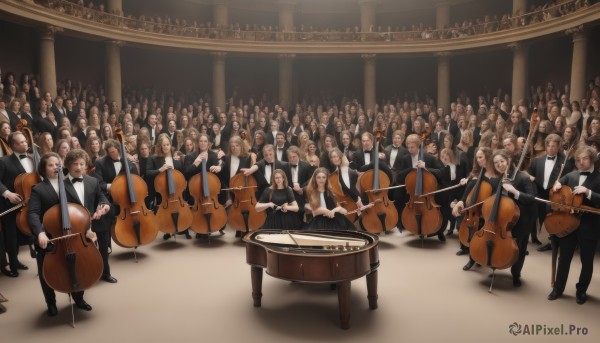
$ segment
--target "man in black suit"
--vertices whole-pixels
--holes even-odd
[[[28,143],[23,133],[17,131],[9,135],[8,142],[13,151],[11,155],[0,158],[0,193],[3,198],[0,204],[0,211],[6,210],[23,201],[20,195],[15,191],[14,182],[17,176],[23,173],[29,173],[34,172],[32,159],[27,155]],[[1,217],[6,250],[9,258],[10,271],[6,270],[5,266],[0,266],[2,273],[11,277],[18,277],[18,269],[25,270],[29,268],[18,261],[18,237],[19,233],[16,224],[16,212],[13,211]]]
[[[27,217],[34,235],[37,239],[37,262],[39,279],[48,309],[47,314],[54,317],[57,313],[55,293],[46,283],[42,273],[46,250],[49,243],[49,238],[46,234],[41,220],[48,209],[59,203],[59,192],[58,177],[62,177],[59,166],[59,156],[54,153],[48,153],[42,157],[38,167],[38,173],[45,178],[42,182],[33,187]],[[82,149],[76,149],[69,152],[65,160],[69,173],[64,183],[67,201],[85,206],[92,215],[92,230],[87,230],[86,238],[95,241],[97,236],[93,229],[94,224],[98,222],[99,218],[108,213],[110,206],[106,198],[102,192],[96,179],[83,174],[87,165],[86,160],[88,156]],[[93,309],[83,298],[83,291],[71,293],[77,307],[86,311]],[[105,238],[110,239],[107,232]],[[107,264],[105,261],[105,269]]]
[[[535,182],[538,197],[545,199],[549,199],[549,191],[557,180],[563,163],[565,163],[565,156],[559,152],[562,140],[560,136],[556,134],[549,134],[545,140],[545,147],[546,155],[534,159],[530,165],[529,170],[530,179]],[[537,207],[539,226],[541,227],[547,214],[547,205],[539,202]],[[537,231],[534,225],[531,235],[532,243],[541,244],[537,237]],[[572,167],[570,165],[564,167],[563,176],[571,171]],[[537,249],[540,251],[550,250],[550,243]]]
[[[269,144],[274,145],[275,143],[276,136],[279,131],[279,123],[275,120],[271,120],[270,123],[270,130],[266,132],[265,133],[265,138],[266,144]]]
[[[396,184],[398,174],[401,168],[402,157],[409,153],[408,152],[407,149],[402,146],[405,138],[404,134],[400,130],[396,130],[393,134],[392,140],[392,144],[388,146],[383,150],[386,156],[386,162],[391,168],[393,176],[393,180],[390,181],[394,184]]]
[[[258,184],[258,195],[259,197],[266,188],[271,185],[273,172],[277,169],[282,169],[286,174],[287,180],[292,180],[290,173],[290,169],[287,163],[277,160],[275,156],[274,146],[270,144],[266,144],[263,148],[263,159],[257,162],[250,168],[243,171],[245,175],[250,175],[257,173],[255,176]]]
[[[152,144],[153,146],[156,142],[156,138],[158,137],[158,133],[156,132],[157,120],[157,115],[154,113],[148,115],[147,120],[144,126],[148,129],[150,138]]]
[[[375,157],[374,138],[372,134],[368,132],[366,132],[361,135],[362,149],[357,150],[353,155],[353,159],[350,165],[354,169],[361,173],[374,168]],[[379,151],[379,156],[376,157],[379,159],[379,166],[380,170],[384,171],[389,178],[390,182],[393,180],[393,174],[386,162],[386,157],[384,151]]]
[[[435,176],[439,185],[442,180],[442,170],[443,166],[441,162],[431,155],[424,151],[422,159],[419,159],[421,138],[416,134],[411,134],[406,139],[406,146],[409,153],[402,156],[400,164],[401,165],[397,180],[399,184],[404,184],[407,175],[415,168],[425,168]],[[399,222],[401,222],[401,218],[407,199],[407,195],[405,190],[403,187],[399,192],[395,192],[395,204],[398,211]],[[441,227],[438,232],[438,239],[442,242],[446,240],[443,233],[445,228]]]
[[[285,134],[283,132],[279,131],[276,135],[275,145],[276,159],[280,161],[288,162],[288,158],[287,151],[289,144],[286,140],[285,138]]]
[[[220,126],[221,140],[226,144],[224,145],[228,144],[229,140],[231,136],[231,125],[225,112],[221,112],[219,115],[219,124]],[[222,150],[227,152],[227,148],[225,145]]]
[[[27,125],[29,128],[33,128],[32,124],[34,119],[28,115],[22,115],[21,110],[21,100],[15,99],[10,103],[9,110],[7,111],[10,121],[12,131],[16,131],[19,123],[21,119],[27,121]]]
[[[554,300],[561,296],[565,288],[572,260],[576,247],[579,246],[581,263],[581,269],[579,281],[576,285],[576,302],[581,305],[587,301],[587,290],[592,279],[594,257],[600,234],[598,227],[598,215],[585,212],[581,214],[579,229],[557,240],[559,247],[559,257],[557,273],[552,292],[548,295],[548,300]],[[598,158],[596,149],[589,146],[582,146],[576,150],[574,157],[577,169],[562,177],[559,182],[554,185],[553,190],[557,191],[564,185],[568,186],[573,190],[573,194],[583,194],[583,205],[600,209],[600,173],[594,168],[594,164]]]
[[[54,103],[52,105],[51,110],[55,115],[56,120],[60,123],[61,123],[63,117],[67,115],[67,110],[63,105],[63,99],[61,96],[57,96],[55,99]]]
[[[171,141],[171,145],[174,147],[177,147],[177,137],[176,126],[176,122],[173,118],[167,121],[167,126],[163,129],[161,133],[166,133]]]
[[[304,218],[304,206],[305,204],[304,189],[310,180],[315,169],[315,168],[308,163],[300,159],[301,150],[295,146],[290,146],[287,150],[288,170],[284,171],[292,177],[288,181],[288,183],[294,192],[294,196],[299,207],[298,213],[301,220]]]

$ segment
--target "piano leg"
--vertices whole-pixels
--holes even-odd
[[[377,291],[378,281],[378,271],[376,270],[367,275],[366,277],[367,281],[368,299],[369,303],[369,308],[372,309],[377,309],[378,305],[377,303],[378,297]]]
[[[342,329],[349,329],[350,309],[350,299],[351,281],[337,282],[338,297],[341,326]]]
[[[254,302],[254,307],[261,307],[262,290],[263,268],[251,266],[252,295]]]

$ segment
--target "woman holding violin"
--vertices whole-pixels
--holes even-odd
[[[310,230],[355,230],[354,225],[345,216],[348,212],[346,209],[339,205],[329,185],[329,171],[325,168],[317,168],[314,173],[306,189],[306,196],[308,201],[306,205],[306,209],[312,212],[312,220],[305,227]]]
[[[171,141],[167,133],[162,133],[157,138],[155,146],[155,155],[149,157],[146,167],[146,181],[148,185],[149,195],[152,199],[156,199],[155,203],[156,205],[155,210],[158,210],[159,206],[162,206],[164,201],[168,201],[168,199],[163,199],[160,193],[157,193],[155,186],[155,179],[159,174],[167,171],[168,170],[176,170],[180,172],[183,170],[183,163],[178,157],[173,155]],[[174,190],[176,194],[181,194],[185,187],[185,180],[183,180],[183,188]],[[179,232],[182,234],[185,233],[187,239],[191,239],[186,227],[183,231]],[[162,238],[166,240],[171,237],[171,233],[165,233]],[[167,204],[167,207],[174,205],[172,204]],[[166,185],[162,188],[166,189]],[[170,212],[167,216],[171,216]]]
[[[297,214],[299,208],[294,196],[292,189],[288,185],[286,173],[280,169],[276,169],[273,174],[272,182],[271,186],[264,191],[255,207],[257,212],[267,211],[267,217],[262,228],[274,230],[292,230],[301,229],[302,223]]]
[[[463,211],[467,206],[471,206],[481,199],[485,199],[491,195],[498,180],[492,161],[492,150],[487,147],[479,147],[475,154],[475,162],[471,174],[471,179],[467,184],[461,199],[457,202],[452,210],[452,214],[457,217],[457,223],[461,237],[464,235],[471,237],[474,232],[480,229],[483,224],[483,218],[481,218],[481,205],[475,208],[470,209],[468,213],[464,214]],[[460,249],[455,255],[460,256],[470,253],[467,244],[470,240],[468,237],[464,245],[461,238]],[[464,271],[470,270],[475,263],[473,259],[469,257],[469,261],[463,268]],[[476,222],[469,225],[475,226],[471,229],[468,228],[467,222],[464,222],[466,217],[474,218]],[[477,197],[474,199],[474,191],[478,186]],[[465,232],[462,230],[471,230],[472,232]],[[467,199],[473,199],[469,203]],[[467,181],[464,178],[461,182]]]
[[[517,222],[511,230],[511,233],[519,249],[519,255],[517,261],[511,266],[511,272],[513,279],[513,287],[521,287],[521,272],[525,259],[527,248],[527,244],[531,230],[536,219],[534,210],[535,206],[534,197],[535,192],[533,184],[526,173],[520,171],[514,172],[511,168],[510,156],[505,150],[501,149],[493,153],[493,162],[496,172],[501,175],[506,175],[511,171],[513,174],[513,180],[502,179],[502,189],[508,193],[509,197],[515,201],[519,209],[520,214]]]
[[[51,242],[45,230],[41,220],[49,209],[59,203],[59,182],[58,178],[63,176],[60,172],[60,161],[57,154],[50,152],[42,157],[38,166],[38,172],[45,180],[33,187],[27,216],[33,232],[36,237],[38,274],[41,286],[47,306],[47,315],[56,316],[58,312],[56,305],[55,291],[47,284],[43,274],[44,261],[48,252],[47,248]],[[71,191],[67,193],[68,200],[85,203],[86,207],[93,215],[94,222],[109,211],[108,201],[94,178],[83,175],[86,163],[85,151],[79,150],[72,150],[67,157],[69,173],[65,183],[71,185]],[[91,311],[92,307],[83,299],[84,291],[72,292],[76,307],[86,311]],[[97,241],[97,233],[88,228],[85,232],[86,240]],[[75,195],[84,197],[84,201],[74,199]],[[72,181],[80,178],[81,182]],[[74,188],[76,183],[80,188]],[[61,244],[57,242],[52,244]]]
[[[571,263],[576,247],[579,246],[581,263],[582,265],[579,280],[576,286],[576,302],[581,305],[587,301],[587,290],[592,279],[594,257],[600,234],[597,223],[599,216],[584,211],[580,216],[580,224],[578,230],[558,239],[560,259],[559,257],[557,273],[552,292],[548,295],[548,300],[554,300],[560,297],[563,293],[566,285]],[[572,195],[583,197],[582,205],[595,208],[600,208],[600,173],[595,169],[594,164],[598,158],[596,149],[589,146],[581,146],[575,151],[574,156],[577,169],[563,176],[552,188],[555,193],[563,187],[568,186],[572,189]],[[572,215],[580,215],[576,213]]]

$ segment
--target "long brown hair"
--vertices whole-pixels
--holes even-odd
[[[328,178],[330,174],[326,168],[320,167],[315,170],[306,188],[308,195],[309,204],[313,210],[320,207],[320,194],[318,190],[318,184],[317,186],[316,176],[320,173],[325,174],[326,178],[325,190],[328,197],[334,197],[333,193],[330,187]]]

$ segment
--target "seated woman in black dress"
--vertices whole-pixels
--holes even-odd
[[[293,194],[292,190],[288,185],[286,174],[282,169],[275,169],[273,176],[273,181],[270,187],[265,189],[259,201],[255,206],[256,212],[261,212],[267,209],[267,217],[262,229],[290,230],[301,229],[301,223],[297,214],[299,208]]]
[[[348,211],[340,206],[337,202],[330,188],[328,179],[329,173],[326,168],[317,168],[313,174],[312,178],[306,188],[306,195],[307,199],[306,210],[312,212],[313,217],[311,221],[307,224],[306,228],[310,230],[355,230],[353,223],[348,220],[345,215]]]

